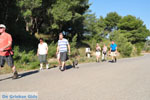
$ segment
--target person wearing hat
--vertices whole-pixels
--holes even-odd
[[[4,24],[0,24],[0,70],[4,65],[6,61],[9,67],[10,66],[12,68],[13,74],[14,74],[12,78],[14,79],[18,78],[18,74],[16,70],[16,66],[15,68],[14,63],[12,55],[13,55],[12,48],[12,39],[11,35],[6,32],[5,33],[6,27]]]

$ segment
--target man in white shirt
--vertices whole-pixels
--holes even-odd
[[[46,69],[49,69],[49,65],[47,61],[48,47],[47,43],[43,41],[43,38],[40,38],[40,43],[38,45],[37,56],[39,57],[40,63],[40,70],[44,69],[43,68],[43,63],[46,63]]]

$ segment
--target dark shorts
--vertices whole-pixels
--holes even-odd
[[[67,52],[60,52],[60,60],[63,62],[68,60],[68,57]]]
[[[108,52],[103,52],[104,55],[108,54],[106,53]]]
[[[44,55],[39,55],[40,64],[41,63],[47,63],[47,55],[46,54]]]
[[[14,65],[14,61],[12,56],[0,56],[0,66],[3,67],[5,63],[6,61],[8,65],[8,66],[13,67]]]

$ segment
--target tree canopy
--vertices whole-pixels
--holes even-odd
[[[76,34],[77,36],[77,40],[81,40],[86,38],[85,34],[89,34],[91,39],[92,38],[93,38],[97,40],[102,40],[106,38],[110,40],[109,35],[113,36],[113,32],[115,31],[119,31],[119,34],[123,34],[123,37],[127,38],[128,42],[130,42],[133,44],[144,42],[146,41],[147,36],[150,36],[150,32],[149,31],[144,24],[144,23],[141,19],[131,15],[124,16],[120,16],[117,12],[110,12],[104,17],[100,16],[98,19],[95,15],[96,14],[89,14],[89,6],[90,8],[89,0],[2,0],[0,3],[1,14],[0,19],[0,23],[2,23],[6,25],[7,26],[7,30],[13,37],[16,42],[14,43],[20,43],[21,39],[22,41],[27,40],[34,41],[35,35],[36,34],[45,34],[50,35],[52,41],[57,41],[58,35],[61,31],[62,32],[69,38],[70,41]],[[31,39],[27,38],[31,37]]]

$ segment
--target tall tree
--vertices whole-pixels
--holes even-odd
[[[144,25],[142,20],[138,18],[134,17],[136,16],[129,15],[124,17],[123,17],[118,24],[118,28],[121,30],[125,37],[127,37],[130,42],[134,44],[140,42],[145,42],[146,38],[149,34],[148,28],[147,30],[145,25]]]
[[[109,12],[105,18],[106,29],[109,31],[112,31],[112,29],[117,29],[117,25],[119,22],[121,18],[121,16],[120,16],[115,12],[110,12],[110,14]]]

